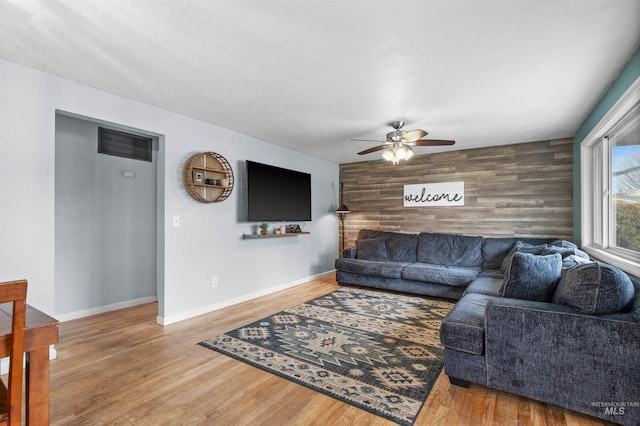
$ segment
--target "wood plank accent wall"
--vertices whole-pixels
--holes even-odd
[[[363,228],[410,232],[436,232],[486,236],[549,237],[572,239],[572,138],[429,154],[416,155],[408,161],[394,166],[384,159],[340,165],[340,181],[344,183],[344,202],[352,211],[344,217],[345,247],[354,246],[358,231]],[[405,184],[439,183],[464,180],[465,190],[465,205],[458,207],[403,207],[403,188]]]

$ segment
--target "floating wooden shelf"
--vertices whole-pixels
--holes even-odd
[[[222,156],[214,152],[203,152],[191,156],[184,165],[183,174],[183,182],[188,193],[196,200],[204,203],[221,202],[228,198],[233,189],[234,183],[234,176],[232,168],[226,159]],[[225,180],[224,185],[210,185],[205,183],[205,179],[212,179]],[[196,175],[199,175],[200,181],[196,181]]]
[[[243,234],[243,239],[250,239],[269,238],[290,237],[292,237],[302,235],[308,235],[311,233],[309,232],[298,232],[300,233],[296,233],[274,234],[267,234],[263,235],[259,234]]]

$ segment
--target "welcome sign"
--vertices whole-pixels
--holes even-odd
[[[464,206],[464,181],[454,182],[427,184],[420,184],[404,185],[404,207],[437,206]]]

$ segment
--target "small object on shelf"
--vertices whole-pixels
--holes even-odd
[[[261,231],[261,235],[266,235],[268,230],[268,224],[266,223],[261,223],[259,226],[259,227]]]
[[[288,232],[291,233],[301,233],[301,229],[299,225],[297,224],[291,224],[293,225],[289,225],[289,229]]]
[[[204,203],[221,202],[228,198],[233,189],[234,183],[234,175],[230,163],[222,156],[214,152],[201,152],[190,157],[185,163],[183,171],[183,182],[188,193],[196,200]]]
[[[285,226],[283,225],[282,224],[279,228],[279,234],[284,234],[286,233]]]

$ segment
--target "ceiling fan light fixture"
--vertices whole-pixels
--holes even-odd
[[[395,165],[399,163],[402,160],[408,161],[414,154],[413,150],[411,146],[400,143],[396,143],[391,147],[383,151],[382,155],[384,159],[391,162]]]
[[[385,141],[381,141],[365,139],[351,139],[357,141],[365,141],[380,142],[380,145],[358,152],[357,155],[365,155],[375,152],[382,151],[382,155],[384,159],[397,165],[402,160],[406,161],[414,156],[413,146],[449,146],[456,143],[452,140],[428,139],[421,139],[429,133],[421,129],[417,129],[408,131],[401,130],[405,123],[402,121],[395,121],[388,124],[395,130],[387,133]]]
[[[390,148],[383,151],[382,155],[385,160],[395,162],[393,163],[397,162],[397,158],[396,154],[392,148]]]
[[[414,152],[411,146],[407,145],[405,145],[406,154],[405,155],[405,161],[409,160],[414,154]]]
[[[396,155],[398,158],[398,159],[402,160],[407,158],[407,154],[408,150],[404,145],[402,145],[396,149]]]

